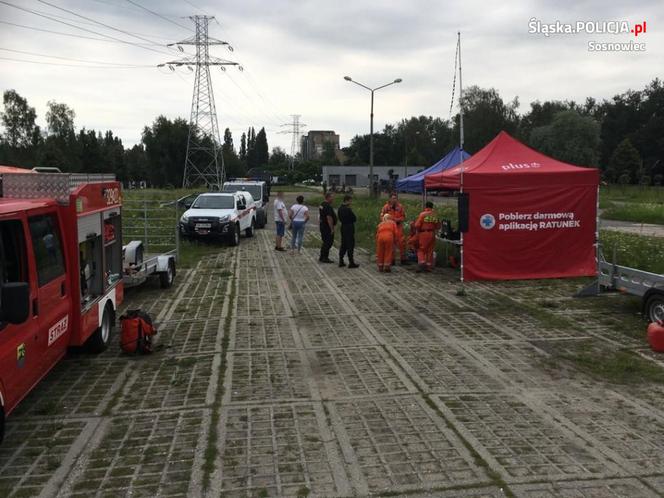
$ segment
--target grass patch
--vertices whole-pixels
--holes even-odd
[[[660,274],[664,274],[664,243],[662,239],[657,237],[651,237],[612,231],[606,230],[600,232],[600,240],[602,244],[604,255],[606,259],[612,262],[615,250],[616,264],[622,265]]]
[[[664,203],[636,203],[631,202],[620,204],[610,203],[608,207],[603,210],[602,218],[607,219],[623,221],[627,221],[641,223],[664,224]]]
[[[588,346],[583,346],[576,351],[555,354],[553,358],[565,360],[574,364],[578,369],[608,382],[618,384],[634,384],[653,383],[664,384],[664,368],[642,357],[635,352],[623,350],[613,351],[601,351],[593,350]]]
[[[179,268],[194,268],[202,258],[206,256],[218,254],[223,249],[220,242],[214,243],[215,242],[195,241],[180,241],[180,252],[177,264]]]
[[[221,414],[221,403],[224,392],[224,383],[227,367],[227,353],[230,341],[230,330],[232,319],[232,314],[236,297],[236,286],[233,278],[230,281],[230,291],[228,301],[227,313],[224,322],[224,328],[221,347],[222,347],[221,358],[217,390],[210,421],[210,430],[206,447],[204,451],[203,476],[203,481],[202,486],[204,490],[208,490],[210,485],[211,477],[215,468],[215,464],[219,451],[217,444],[218,434],[218,426]],[[230,269],[232,275],[235,268]]]
[[[650,186],[638,186],[626,185],[624,186],[616,185],[601,186],[600,193],[600,206],[603,207],[612,201],[625,202],[650,203],[664,203],[664,187]]]

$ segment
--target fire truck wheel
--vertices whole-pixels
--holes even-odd
[[[247,238],[249,238],[253,237],[254,232],[256,223],[255,224],[255,219],[252,219],[251,225],[245,230],[245,234]]]
[[[664,319],[664,294],[656,292],[650,295],[647,299],[645,305],[645,310],[647,318],[651,322],[656,322]]]
[[[175,264],[171,259],[169,262],[167,271],[160,273],[159,277],[160,279],[160,284],[161,288],[170,288],[174,282],[175,274]]]
[[[88,341],[88,347],[90,351],[95,354],[103,352],[109,345],[114,326],[113,313],[111,306],[107,305],[104,310],[102,318],[102,324],[92,335]]]
[[[236,224],[235,229],[234,229],[229,242],[231,247],[232,246],[238,246],[240,242],[240,229],[239,224]]]

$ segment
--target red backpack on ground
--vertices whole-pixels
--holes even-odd
[[[148,314],[140,310],[128,310],[125,315],[120,317],[121,325],[121,333],[120,346],[123,351],[129,353],[139,353],[146,354],[152,352],[152,336],[157,335],[157,330],[153,324],[152,319]]]

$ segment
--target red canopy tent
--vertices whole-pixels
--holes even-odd
[[[598,169],[577,167],[546,156],[526,146],[503,131],[482,149],[462,164],[448,170],[425,177],[425,189],[430,190],[459,190],[469,194],[469,217],[468,230],[463,237],[464,267],[464,280],[497,280],[591,276],[596,275],[597,200],[599,180]]]

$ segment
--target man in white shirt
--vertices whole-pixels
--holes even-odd
[[[282,244],[285,233],[286,220],[288,216],[286,207],[284,201],[284,192],[278,192],[274,204],[274,219],[276,227],[276,233],[275,250],[280,251],[285,251]]]

